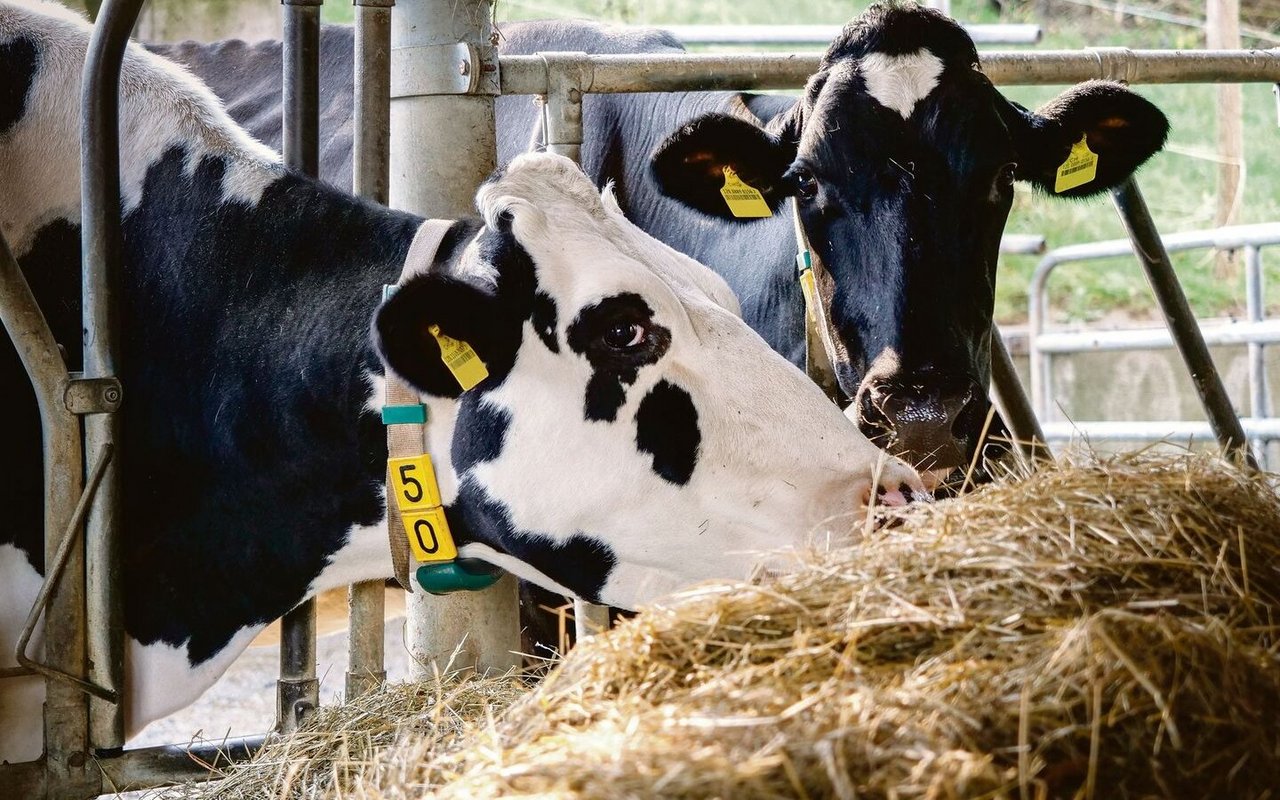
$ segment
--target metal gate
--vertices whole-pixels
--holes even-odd
[[[1208,422],[1184,421],[1111,421],[1065,420],[1053,402],[1052,381],[1055,356],[1088,352],[1156,349],[1173,347],[1173,341],[1167,329],[1068,332],[1048,330],[1048,284],[1051,276],[1061,265],[1129,255],[1133,248],[1129,240],[1110,240],[1055,248],[1042,258],[1032,276],[1029,292],[1029,351],[1032,403],[1049,442],[1062,442],[1081,437],[1091,441],[1158,441],[1164,439],[1210,441],[1213,433]],[[1280,320],[1267,319],[1263,294],[1262,249],[1280,244],[1280,222],[1179,233],[1163,237],[1164,246],[1170,253],[1212,249],[1221,252],[1242,251],[1245,258],[1246,320],[1201,327],[1201,335],[1208,345],[1246,345],[1248,360],[1249,415],[1240,422],[1257,458],[1268,467],[1266,443],[1280,439],[1280,419],[1272,418],[1268,398],[1268,376],[1265,358],[1265,345],[1280,342]]]
[[[120,252],[117,124],[118,78],[125,42],[144,0],[104,0],[85,67],[82,145],[86,374],[68,375],[41,313],[8,249],[0,246],[0,313],[40,396],[46,455],[46,581],[28,629],[44,614],[48,656],[0,676],[41,674],[46,677],[45,756],[37,762],[0,766],[0,795],[77,800],[103,792],[143,789],[203,776],[211,766],[251,755],[263,737],[202,747],[124,748],[121,699],[123,638],[116,564],[117,475],[111,469],[121,446],[114,413],[127,389],[115,381],[113,288]],[[474,187],[493,165],[492,102],[497,94],[535,94],[546,98],[547,148],[575,156],[582,140],[581,99],[585,92],[799,89],[817,66],[818,56],[754,55],[617,55],[549,54],[498,58],[489,36],[490,2],[474,0],[461,12],[451,0],[408,0],[391,16],[391,0],[357,0],[357,191],[380,201],[388,200],[387,161],[399,162],[404,149],[385,147],[389,137],[404,135],[404,123],[388,134],[388,116],[408,124],[428,105],[472,132],[463,158],[452,148],[422,153],[414,162],[446,184],[406,187],[392,202],[420,213],[443,215],[468,211]],[[1136,83],[1280,81],[1280,52],[1144,51],[1108,48],[1081,52],[985,53],[984,69],[996,84],[1055,84],[1107,77]],[[1179,289],[1135,185],[1131,183],[1113,193],[1171,323],[1194,374],[1220,442],[1240,447],[1244,440]],[[319,0],[285,0],[286,160],[301,169],[315,169]],[[279,727],[287,730],[315,706],[314,615],[307,603],[288,615],[282,646]],[[382,668],[380,599],[367,587],[353,591],[353,673],[347,680],[353,690],[376,684]],[[995,346],[993,372],[999,401],[1016,436],[1028,442],[1044,439],[1003,346]],[[481,613],[515,614],[510,588],[479,600]],[[450,196],[427,197],[432,190],[464,196],[464,209]],[[394,94],[401,110],[386,111],[387,94]],[[78,429],[82,415],[88,424],[83,443]],[[503,656],[476,652],[479,661]]]

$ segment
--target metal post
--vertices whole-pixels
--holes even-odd
[[[355,10],[353,189],[356,194],[382,204],[388,203],[389,157],[390,29],[393,0],[354,0]],[[348,651],[349,664],[346,678],[346,697],[353,698],[377,688],[385,681],[385,591],[382,580],[351,585],[348,594],[349,616]]]
[[[997,326],[993,322],[991,338],[991,355],[992,381],[1000,408],[1019,449],[1031,462],[1051,459],[1046,439],[1029,400],[1017,375],[1014,364]]]
[[[583,105],[585,93],[590,91],[593,80],[592,62],[587,54],[579,52],[549,52],[538,54],[546,66],[548,89],[543,107],[543,141],[548,152],[558,154],[580,163],[583,138]],[[609,627],[609,608],[574,598],[575,640],[580,641]]]
[[[70,378],[55,341],[23,275],[2,236],[0,239],[0,317],[33,384],[38,403],[43,434],[45,574],[49,577],[63,536],[75,534],[69,528],[81,490],[83,462],[79,421],[63,401]],[[78,798],[97,793],[83,767],[87,759],[87,697],[74,686],[49,678],[46,682],[45,763],[32,762],[32,766],[0,765],[0,784],[30,787],[31,791],[16,796]],[[75,675],[84,675],[83,585],[79,579],[83,560],[73,555],[73,566],[53,596],[45,627],[48,665]],[[14,669],[3,677],[7,680],[33,680],[31,673]],[[46,785],[66,788],[45,795]]]
[[[1250,414],[1255,420],[1270,417],[1264,344],[1251,341],[1247,346],[1250,395]],[[1245,247],[1246,291],[1247,316],[1250,322],[1261,322],[1265,317],[1261,248],[1255,245]],[[1265,467],[1268,463],[1267,440],[1259,438],[1253,441],[1254,454]]]
[[[1248,465],[1256,469],[1257,463],[1249,449],[1240,421],[1232,406],[1196,321],[1176,276],[1167,252],[1134,179],[1130,178],[1112,191],[1112,197],[1173,337],[1183,358],[1219,443],[1227,453],[1240,453]]]
[[[101,6],[89,47],[82,80],[81,179],[83,274],[82,278],[84,369],[85,378],[114,378],[119,372],[120,313],[115,290],[120,283],[123,251],[119,175],[119,75],[127,40],[141,11],[143,0],[108,0]],[[113,453],[114,464],[107,467],[87,520],[85,529],[87,646],[90,681],[118,693],[124,683],[124,631],[119,546],[121,474],[121,417],[115,411],[85,416],[85,463],[95,463],[107,452]],[[90,746],[104,754],[118,753],[124,744],[123,704],[95,697],[90,700]],[[60,614],[53,606],[46,623]]]
[[[473,212],[475,188],[496,168],[494,97],[498,94],[497,62],[488,0],[402,0],[392,17],[391,137],[391,205],[427,216],[450,218]],[[506,670],[519,665],[519,631],[515,580],[508,575],[488,590],[435,597],[418,591],[409,596],[406,641],[417,665],[427,675],[435,668],[471,668]]]
[[[288,167],[313,176],[318,173],[318,127],[320,0],[283,0],[284,26],[283,53],[283,157]],[[318,681],[316,677],[316,613],[314,600],[307,600],[286,614],[281,620],[280,675],[277,684],[277,730],[287,733],[295,730],[318,706]]]

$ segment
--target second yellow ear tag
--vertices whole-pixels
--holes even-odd
[[[428,329],[439,345],[442,360],[458,382],[463,391],[468,391],[488,376],[487,367],[472,347],[465,341],[454,339],[440,332],[439,327],[433,325]]]
[[[773,216],[771,210],[758,190],[742,181],[729,166],[723,168],[725,182],[720,191],[732,214],[738,218],[760,218]]]
[[[1080,141],[1074,144],[1067,158],[1058,169],[1054,188],[1054,193],[1060,193],[1087,184],[1095,179],[1097,172],[1098,156],[1089,149],[1086,134]]]

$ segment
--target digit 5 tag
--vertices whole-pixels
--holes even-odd
[[[394,494],[399,508],[407,521],[410,512],[439,507],[442,503],[435,473],[429,455],[423,454],[417,456],[389,459],[388,466]]]
[[[437,507],[424,511],[418,511],[402,514],[402,520],[413,556],[419,562],[431,562],[450,561],[457,558],[457,550],[443,508]]]

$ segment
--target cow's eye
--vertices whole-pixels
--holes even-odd
[[[1016,163],[1010,163],[1003,166],[997,174],[996,186],[1007,189],[1012,187],[1015,181],[1017,165]]]
[[[645,327],[638,323],[616,322],[607,329],[603,337],[605,344],[614,349],[622,350],[634,347],[644,342],[646,332]]]
[[[801,167],[796,169],[792,173],[792,177],[797,195],[801,198],[806,200],[811,199],[817,194],[818,188],[818,184],[816,179],[812,172],[805,168]]]

